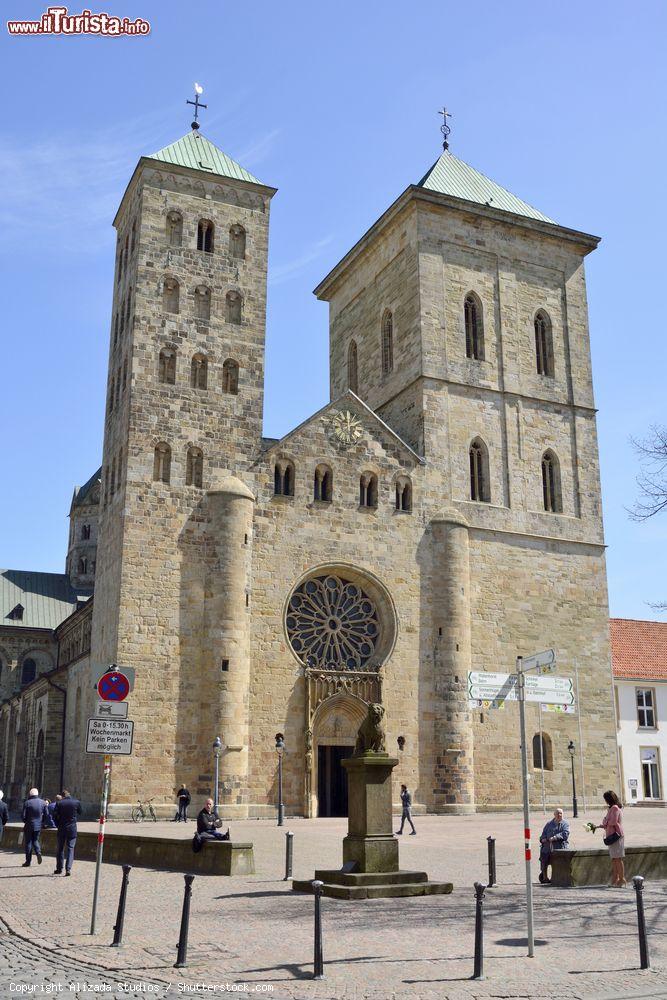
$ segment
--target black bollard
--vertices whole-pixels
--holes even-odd
[[[293,839],[294,835],[291,831],[287,831],[285,835],[286,839],[285,875],[283,880],[288,880],[292,877],[293,867]]]
[[[487,838],[488,852],[488,887],[493,887],[496,883],[496,867],[495,844],[495,838],[488,836]]]
[[[472,980],[484,980],[483,965],[483,899],[486,886],[479,882],[475,882],[474,885],[476,900],[475,923],[475,939],[474,962],[474,970]]]
[[[314,918],[314,966],[313,979],[320,980],[324,979],[323,962],[323,948],[322,935],[321,912],[321,901],[323,882],[315,879],[312,883],[315,901]]]
[[[111,947],[120,947],[122,943],[122,939],[127,892],[127,888],[131,867],[128,863],[122,865],[123,874],[115,925],[114,926],[114,935]]]
[[[635,876],[632,880],[636,895],[637,916],[638,924],[640,959],[640,968],[645,969],[649,968],[650,964],[643,899],[644,879],[642,876]]]
[[[191,874],[184,875],[185,885],[182,912],[177,958],[174,968],[182,968],[187,966],[187,947],[189,926],[190,900],[192,892],[192,883],[195,876]]]

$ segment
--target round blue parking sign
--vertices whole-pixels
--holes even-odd
[[[99,697],[105,701],[114,701],[119,702],[124,700],[128,695],[130,688],[129,680],[125,675],[117,671],[109,671],[103,675],[98,682],[97,688]]]

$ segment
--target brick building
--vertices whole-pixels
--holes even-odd
[[[341,758],[349,753],[369,701],[385,705],[388,745],[401,759],[394,775],[411,786],[417,807],[439,812],[511,807],[521,799],[515,710],[472,710],[468,699],[467,670],[512,671],[516,655],[555,646],[561,674],[578,673],[586,789],[593,796],[614,782],[616,759],[596,425],[591,376],[584,261],[599,240],[555,223],[445,150],[419,183],[411,184],[316,288],[330,315],[330,402],[280,440],[263,437],[265,310],[270,203],[275,193],[195,130],[139,162],[113,221],[118,233],[104,445],[95,522],[88,538],[73,528],[67,577],[74,587],[95,580],[95,597],[58,627],[70,650],[54,663],[66,692],[64,778],[90,804],[98,793],[100,765],[84,753],[85,723],[94,706],[89,663],[116,663],[136,668],[137,682],[129,701],[135,728],[134,756],[114,761],[112,812],[123,815],[137,798],[154,797],[166,816],[182,781],[201,797],[212,787],[212,739],[221,735],[220,802],[228,817],[273,815],[277,791],[276,732],[285,734],[285,799],[288,812],[322,816],[346,811]],[[12,713],[32,696],[12,660],[0,718],[0,780],[18,790],[35,780],[35,757],[12,752]],[[535,761],[550,800],[562,799],[568,790],[569,739],[579,740],[575,717],[552,715]],[[537,706],[529,707],[531,734],[538,729]],[[89,649],[76,643],[90,629]]]

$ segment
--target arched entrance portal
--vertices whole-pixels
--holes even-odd
[[[351,694],[336,694],[321,702],[314,715],[312,733],[313,750],[311,754],[311,782],[312,796],[310,816],[347,816],[347,776],[341,762],[353,752],[358,730],[366,716],[367,706],[365,702]]]

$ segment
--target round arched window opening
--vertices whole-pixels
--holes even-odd
[[[361,582],[344,578],[336,573],[331,572],[306,579],[293,592],[287,604],[285,623],[290,644],[298,659],[308,667],[337,670],[359,670],[376,669],[383,657],[382,653],[388,643],[384,642],[382,617],[376,600]]]

